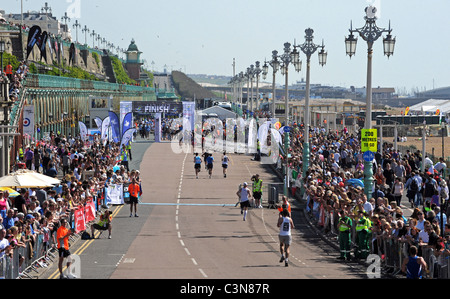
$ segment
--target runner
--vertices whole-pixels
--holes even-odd
[[[200,157],[199,158],[198,153],[195,153],[194,162],[194,167],[196,175],[197,180],[198,179],[198,175],[201,170],[201,165],[202,161]]]
[[[206,158],[207,168],[209,173],[209,177],[211,180],[213,167],[214,157],[211,155],[213,154],[208,154],[208,156]]]
[[[278,219],[277,227],[281,228],[280,229],[279,236],[280,246],[280,250],[281,256],[280,263],[284,261],[285,262],[285,266],[288,267],[288,261],[291,241],[292,241],[291,231],[294,227],[293,220],[289,217],[289,213],[286,209],[282,211],[282,215],[283,216]]]
[[[226,178],[227,174],[228,163],[229,159],[227,155],[226,156],[226,152],[223,153],[222,161],[222,165],[224,178]]]
[[[243,220],[246,221],[247,211],[248,211],[248,207],[250,207],[250,203],[251,193],[249,189],[248,188],[248,183],[244,181],[243,186],[236,194],[240,197],[241,213],[242,215],[243,213]]]

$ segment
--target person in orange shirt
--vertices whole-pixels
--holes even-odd
[[[279,212],[280,212],[279,216],[281,217],[283,210],[287,210],[288,212],[289,218],[291,215],[291,206],[286,196],[283,196],[282,199],[282,204],[279,206],[278,207]]]
[[[70,269],[71,261],[70,256],[71,254],[69,250],[69,238],[72,232],[67,226],[67,220],[63,218],[60,222],[60,226],[57,231],[57,243],[59,255],[59,259],[58,266],[60,274],[60,279],[67,278],[77,278],[70,273]],[[62,265],[63,265],[64,258],[68,258],[66,266],[67,266],[67,271],[68,275],[66,277],[63,273]]]
[[[133,178],[131,183],[128,187],[128,189],[130,196],[130,217],[132,217],[133,211],[133,206],[134,208],[135,217],[138,217],[137,212],[137,207],[138,199],[140,192],[140,185],[137,183],[135,178]]]

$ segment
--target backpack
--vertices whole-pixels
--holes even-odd
[[[416,179],[412,178],[412,180],[410,186],[410,190],[416,192],[420,189],[419,188],[418,183]]]

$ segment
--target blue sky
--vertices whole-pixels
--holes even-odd
[[[236,72],[243,71],[257,60],[262,62],[270,57],[273,50],[281,52],[286,41],[300,43],[304,42],[304,30],[309,27],[314,29],[315,42],[320,44],[323,38],[328,54],[328,64],[323,67],[319,66],[317,55],[312,58],[312,83],[361,87],[366,85],[367,45],[360,37],[355,57],[346,57],[344,41],[352,20],[354,27],[362,27],[364,23],[364,8],[370,4],[377,5],[379,14],[378,27],[388,27],[389,19],[397,42],[394,55],[390,59],[383,55],[382,40],[378,40],[374,45],[373,86],[394,87],[400,91],[422,90],[450,86],[450,37],[447,32],[450,27],[450,0],[424,0],[281,0],[277,1],[261,0],[166,0],[162,1],[130,0],[47,0],[54,15],[59,18],[67,11],[73,15],[70,27],[77,18],[82,26],[86,25],[114,44],[126,48],[133,37],[151,69],[151,61],[157,71],[162,71],[164,66],[190,74],[233,75],[232,61],[236,58]],[[20,0],[9,0],[0,7],[7,12],[20,13]],[[23,0],[24,10],[40,10],[46,1]],[[289,83],[305,78],[305,66],[300,74],[290,70]],[[283,84],[284,78],[278,73],[277,82]]]

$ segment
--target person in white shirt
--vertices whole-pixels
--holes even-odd
[[[250,203],[251,193],[249,188],[248,187],[248,183],[244,181],[243,186],[240,190],[238,190],[236,194],[240,197],[241,213],[242,215],[243,213],[243,219],[245,222],[246,218],[248,209],[249,206],[250,208]]]
[[[280,228],[279,236],[280,246],[280,250],[281,256],[280,263],[284,261],[287,268],[288,262],[290,247],[292,240],[292,236],[291,232],[294,227],[293,220],[289,217],[289,213],[287,209],[284,209],[281,213],[282,218],[280,216],[277,223],[277,227]]]

